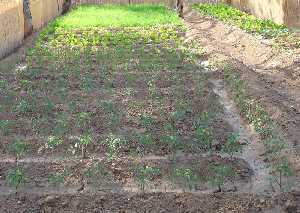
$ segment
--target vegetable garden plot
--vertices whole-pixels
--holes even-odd
[[[33,48],[28,51],[22,67],[14,72],[2,72],[1,91],[0,133],[3,140],[1,144],[0,187],[21,193],[48,192],[55,194],[64,194],[69,188],[73,194],[81,192],[89,194],[102,192],[117,193],[131,192],[135,193],[166,192],[179,193],[187,191],[197,194],[224,191],[243,191],[249,186],[253,172],[248,163],[240,157],[245,142],[240,140],[239,135],[224,118],[224,110],[219,98],[213,91],[213,85],[209,80],[212,74],[204,73],[198,61],[203,52],[196,44],[187,44],[183,42],[184,26],[174,13],[160,6],[83,6],[75,9],[65,16],[56,20],[42,31]],[[71,21],[81,17],[80,11],[97,14],[102,14],[104,10],[111,13],[128,15],[126,22],[122,19],[104,25],[101,21],[95,23]],[[142,16],[147,8],[162,14],[160,18]]]

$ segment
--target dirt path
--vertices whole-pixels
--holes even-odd
[[[228,122],[233,127],[234,131],[239,133],[240,139],[248,144],[244,146],[243,152],[237,157],[243,158],[249,164],[253,171],[253,176],[251,177],[251,181],[248,186],[244,186],[243,190],[253,193],[262,193],[270,189],[269,176],[269,170],[263,159],[264,147],[262,142],[259,138],[258,134],[253,131],[250,127],[244,124],[234,103],[230,98],[225,89],[223,80],[215,80],[211,82],[215,85],[214,92],[219,95],[221,103],[223,103],[225,110],[225,118]]]
[[[206,52],[205,58],[212,63],[228,63],[234,66],[244,80],[246,80],[249,86],[249,93],[263,104],[272,118],[281,128],[281,132],[289,143],[289,153],[296,163],[300,152],[300,59],[299,50],[279,50],[272,46],[272,42],[261,38],[261,37],[252,35],[241,30],[236,27],[227,25],[212,18],[203,16],[194,11],[189,11],[185,16],[185,21],[188,27],[187,40],[197,40]],[[295,171],[299,171],[298,165]]]

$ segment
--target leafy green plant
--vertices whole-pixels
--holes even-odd
[[[289,180],[289,176],[290,178],[293,174],[293,170],[292,167],[290,163],[286,157],[280,157],[276,162],[274,166],[273,164],[272,171],[273,175],[271,179],[273,183],[275,183],[279,187],[281,191],[285,191],[289,189],[290,185]]]
[[[102,181],[104,180],[111,181],[112,177],[113,179],[113,174],[107,169],[102,165],[99,163],[94,163],[86,169],[85,168],[84,175],[84,176],[90,180],[94,180],[96,181],[100,180]]]
[[[151,116],[147,115],[141,115],[140,118],[140,123],[145,127],[149,129],[150,128],[154,125],[154,120]]]
[[[190,191],[194,188],[194,183],[199,179],[195,173],[189,168],[175,168],[173,172],[173,175],[176,181],[178,181],[176,180],[183,181],[185,185],[186,184]]]
[[[82,129],[80,130],[84,130],[88,129],[89,126],[91,121],[91,117],[90,113],[86,112],[81,112],[77,114],[76,117],[76,126],[80,128]]]
[[[180,142],[180,136],[177,134],[172,134],[174,135],[169,134],[168,135],[164,135],[161,137],[161,141],[164,145],[165,144],[172,149],[176,150],[177,149],[179,148],[181,140]]]
[[[0,130],[3,135],[5,135],[9,134],[10,131],[12,127],[14,122],[9,120],[0,120]]]
[[[16,140],[15,142],[9,145],[9,151],[13,153],[16,157],[16,163],[18,163],[19,158],[27,151],[28,147],[28,146],[25,141],[20,140]]]
[[[218,192],[222,192],[222,187],[224,184],[227,178],[233,178],[235,174],[234,170],[229,166],[219,165],[215,165],[210,168],[213,173],[214,174],[210,177],[210,181],[209,181],[213,187],[217,186],[218,188]]]
[[[212,146],[213,139],[212,138],[212,132],[210,128],[200,127],[198,127],[195,131],[194,142],[195,140],[196,148],[208,151],[212,150],[213,147]]]
[[[79,143],[81,147],[82,151],[82,157],[83,159],[86,158],[86,150],[87,146],[91,144],[92,142],[92,137],[89,135],[84,135],[79,138]]]
[[[46,148],[48,148],[52,150],[52,151],[57,147],[63,143],[63,141],[61,137],[53,136],[49,136],[47,141],[46,144]]]
[[[232,156],[236,153],[242,152],[243,146],[239,141],[240,141],[240,137],[239,134],[235,133],[232,133],[228,138],[226,142],[223,146],[221,150],[223,152],[229,154],[232,159],[234,157]]]
[[[52,174],[48,177],[48,182],[52,185],[56,185],[54,186],[60,185],[65,183],[65,181],[66,177],[70,176],[70,172],[66,169],[65,168],[62,172],[58,173]]]
[[[137,166],[134,170],[134,175],[135,179],[139,186],[142,192],[146,191],[145,190],[145,188],[150,182],[152,180],[156,177],[162,174],[160,168],[153,167],[149,166]]]
[[[154,144],[154,140],[151,135],[152,134],[139,134],[138,137],[138,142],[143,145],[146,146],[152,145]]]
[[[16,190],[18,190],[18,189],[21,185],[25,184],[25,175],[22,169],[18,167],[19,168],[12,169],[9,171],[6,177],[7,183],[8,181],[9,186],[15,187]]]

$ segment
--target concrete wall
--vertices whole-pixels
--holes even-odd
[[[292,28],[295,27],[300,27],[300,0],[231,0],[231,4],[234,6],[251,13],[260,18],[266,19],[270,19],[276,22],[276,23],[285,24]]]
[[[23,4],[21,4],[21,0],[9,0],[6,2],[0,2],[0,58],[1,58],[13,50],[20,45],[21,45],[24,35],[24,25],[23,8]]]
[[[1,58],[10,53],[17,47],[21,45],[23,41],[24,37],[24,23],[23,4],[23,0],[1,0],[0,3],[0,58]],[[52,20],[61,13],[62,10],[63,0],[30,0],[30,7],[32,15],[33,26],[34,30],[38,30]]]

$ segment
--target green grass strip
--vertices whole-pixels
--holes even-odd
[[[145,4],[133,5],[87,5],[82,5],[75,8],[69,13],[62,17],[57,19],[55,23],[57,27],[61,27],[67,29],[81,28],[100,27],[110,27],[114,28],[123,27],[133,27],[140,26],[145,27],[158,25],[171,24],[169,23],[181,25],[182,23],[176,12],[169,9],[164,6],[160,5],[149,5]]]
[[[289,33],[289,29],[285,25],[277,24],[271,20],[263,19],[256,18],[256,17],[247,13],[240,11],[240,10],[225,4],[220,3],[220,4],[209,4],[202,3],[204,4],[194,4],[192,8],[198,11],[205,15],[208,15],[216,18],[222,21],[232,24],[237,25],[239,28],[251,33],[256,33],[268,38],[274,38],[280,35]]]

